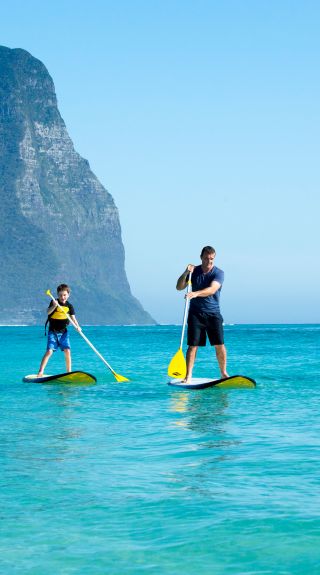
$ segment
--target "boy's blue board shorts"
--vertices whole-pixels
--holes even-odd
[[[50,331],[48,332],[47,349],[47,350],[51,350],[55,351],[60,348],[63,351],[70,348],[69,334],[68,334],[67,330],[63,333]]]

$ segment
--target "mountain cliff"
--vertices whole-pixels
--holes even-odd
[[[131,293],[124,266],[124,253],[118,212],[112,197],[92,172],[88,162],[76,152],[59,112],[53,82],[44,65],[24,50],[0,47],[0,234],[1,250],[0,323],[21,323],[30,324],[42,322],[46,305],[45,291],[48,287],[54,292],[58,283],[69,283],[72,289],[72,300],[80,323],[105,324],[148,324],[155,322]]]

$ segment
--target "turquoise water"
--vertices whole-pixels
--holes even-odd
[[[1,327],[1,471],[0,480],[1,538],[0,557],[1,573],[32,575],[88,574],[93,575],[182,575],[318,575],[320,571],[319,529],[320,500],[319,486],[320,424],[320,325],[290,326],[226,326],[230,374],[240,373],[256,378],[258,386],[253,390],[221,390],[183,391],[167,387],[166,367],[179,346],[181,328],[172,326],[138,327],[87,327],[84,332],[117,372],[131,378],[131,383],[115,383],[111,374],[77,333],[72,333],[73,368],[86,370],[96,375],[99,382],[94,386],[43,385],[22,383],[22,376],[36,371],[45,347],[42,327]],[[201,349],[194,376],[218,376],[211,349]],[[58,352],[49,364],[48,373],[64,371],[64,355]]]

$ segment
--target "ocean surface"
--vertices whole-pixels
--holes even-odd
[[[89,371],[98,377],[97,385],[90,386],[45,385],[21,382],[24,375],[36,372],[46,344],[43,327],[0,327],[1,363],[0,572],[9,575],[286,575],[320,575],[320,325],[243,325],[225,327],[229,374],[249,375],[257,381],[257,389],[184,391],[167,386],[167,366],[179,347],[181,328],[176,326],[130,327],[86,327],[84,332],[117,373],[130,378],[129,383],[116,383],[111,373],[75,331],[70,328],[74,369]],[[200,349],[194,375],[200,377],[219,377],[212,348]],[[50,374],[65,371],[63,354],[57,351],[45,371]]]

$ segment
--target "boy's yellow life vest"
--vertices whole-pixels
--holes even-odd
[[[45,325],[45,336],[48,322],[51,328],[51,319],[60,321],[64,322],[62,324],[66,330],[66,326],[70,323],[66,315],[67,313],[70,314],[70,307],[66,305],[61,307],[59,303],[60,307],[55,309],[54,312],[49,315],[46,320]]]
[[[66,314],[69,313],[69,307],[65,306],[61,306],[55,310],[49,318],[62,320],[66,319]]]

